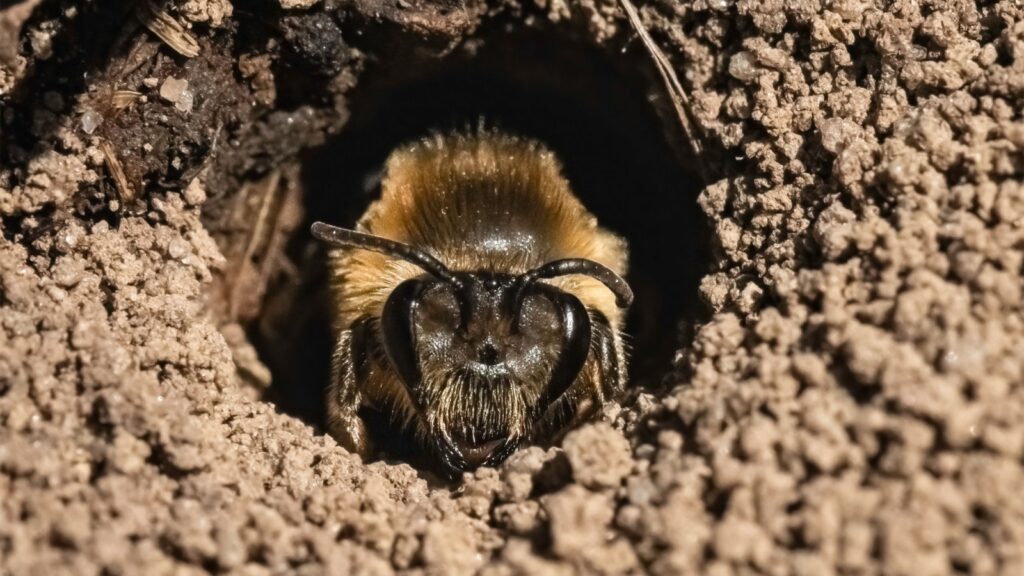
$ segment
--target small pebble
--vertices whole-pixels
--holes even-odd
[[[174,104],[175,108],[182,112],[187,113],[192,111],[194,100],[194,95],[189,89],[188,81],[183,79],[179,79],[172,77],[168,77],[164,81],[160,88],[160,97],[169,103]]]
[[[733,55],[730,60],[728,68],[729,74],[735,78],[744,82],[752,80],[756,78],[758,73],[754,55],[748,51],[740,51]]]
[[[188,252],[188,247],[186,243],[180,239],[176,239],[171,241],[168,247],[168,255],[173,259],[178,260],[185,256]]]
[[[103,119],[102,115],[91,109],[86,109],[81,118],[81,125],[83,132],[89,135],[93,134],[99,126],[103,124]]]

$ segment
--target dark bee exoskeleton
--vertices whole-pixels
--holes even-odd
[[[337,339],[327,405],[329,431],[343,446],[366,457],[373,453],[373,440],[360,412],[366,407],[387,416],[394,430],[411,434],[419,446],[451,472],[499,463],[523,443],[550,441],[572,424],[592,416],[625,385],[626,361],[620,328],[633,294],[624,280],[626,249],[624,241],[600,227],[572,193],[553,154],[535,142],[489,132],[438,137],[393,151],[386,165],[381,194],[352,231],[316,222],[313,235],[337,248],[331,252],[331,284]]]

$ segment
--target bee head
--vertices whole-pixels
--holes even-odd
[[[591,325],[588,311],[576,296],[538,280],[572,274],[591,275],[612,290],[620,307],[629,306],[633,294],[624,280],[602,264],[582,259],[557,260],[518,275],[495,273],[451,271],[433,256],[418,248],[376,236],[316,223],[312,229],[314,236],[336,246],[364,248],[402,258],[422,268],[426,274],[400,283],[386,300],[380,320],[380,335],[388,360],[406,388],[417,411],[421,435],[451,470],[465,470],[502,461],[530,436],[534,426],[575,381],[586,362],[591,346]]]

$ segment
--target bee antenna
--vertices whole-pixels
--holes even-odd
[[[334,247],[359,248],[397,257],[416,265],[437,278],[458,287],[462,287],[462,282],[439,260],[425,251],[411,245],[374,235],[338,227],[321,222],[314,222],[311,227],[311,232],[314,237]]]
[[[596,279],[605,285],[616,297],[616,305],[621,308],[626,308],[632,304],[634,297],[633,293],[627,282],[619,275],[607,267],[599,263],[588,259],[569,258],[552,261],[530,270],[520,276],[518,288],[514,298],[515,310],[519,309],[526,288],[537,280],[575,274],[585,275]]]

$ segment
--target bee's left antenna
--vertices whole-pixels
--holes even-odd
[[[416,265],[441,280],[461,288],[463,283],[439,260],[425,251],[410,245],[378,236],[338,227],[322,222],[315,222],[311,227],[311,232],[314,237],[326,243],[336,247],[359,248],[401,258]]]

